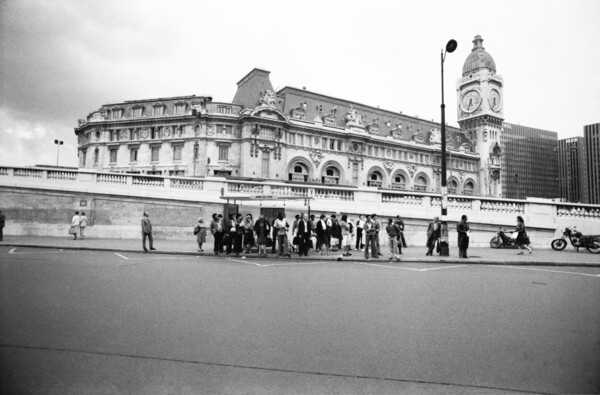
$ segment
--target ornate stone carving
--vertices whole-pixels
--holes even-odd
[[[394,164],[390,161],[389,160],[384,162],[384,167],[388,174],[391,172],[394,166]]]
[[[207,128],[207,135],[209,136],[213,136],[215,134],[214,127],[213,125],[208,125]]]
[[[149,136],[149,129],[147,128],[142,128],[141,133],[141,138],[143,139],[147,139]]]
[[[484,128],[482,134],[482,138],[484,142],[487,142],[488,136],[488,132],[487,128]]]
[[[123,140],[128,140],[129,138],[129,130],[125,129],[120,131],[120,139]]]
[[[233,134],[235,138],[239,138],[241,137],[241,133],[240,129],[236,128],[235,127]]]
[[[323,155],[320,150],[316,150],[311,152],[310,151],[309,155],[312,161],[318,166],[322,160],[323,159]]]
[[[354,106],[350,105],[350,108],[346,115],[345,120],[346,118],[346,125],[351,124],[355,124],[362,125],[362,118],[353,107]]]
[[[465,178],[465,174],[464,171],[460,171],[459,174],[459,178],[462,184],[462,182],[463,182]]]
[[[412,164],[408,165],[408,170],[411,177],[413,177],[417,169],[416,165]]]
[[[348,159],[348,169],[350,169],[352,163],[360,163],[361,165],[361,170],[364,170],[364,161],[363,157],[355,156],[349,156]]]
[[[441,131],[438,129],[431,129],[430,132],[429,138],[429,142],[433,144],[441,144]]]
[[[277,99],[275,93],[271,90],[269,89],[262,93],[260,101],[261,105],[264,106],[271,107],[275,107],[275,106]]]
[[[434,167],[433,172],[434,179],[440,179],[441,177],[441,169],[439,168],[435,168]]]
[[[172,134],[172,130],[171,127],[164,127],[163,130],[163,138],[170,138]]]
[[[491,179],[495,181],[498,181],[500,178],[501,170],[497,168],[491,168],[489,174]]]

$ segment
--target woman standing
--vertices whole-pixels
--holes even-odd
[[[527,249],[529,252],[529,254],[532,254],[532,249],[530,246],[530,240],[526,232],[523,218],[521,216],[517,216],[517,226],[515,230],[518,234],[516,241],[517,247],[521,249]],[[521,251],[517,254],[523,255],[523,251]]]
[[[458,237],[459,257],[462,258],[468,258],[467,254],[467,250],[469,245],[469,241],[470,229],[468,224],[466,215],[462,215],[461,220],[457,226]]]
[[[205,227],[204,224],[203,218],[199,218],[198,220],[198,224],[196,225],[194,229],[194,233],[197,237],[198,248],[198,252],[203,252],[203,251],[202,247],[204,242],[206,242],[206,236],[207,232]]]
[[[341,218],[339,225],[341,229],[341,233],[342,239],[341,243],[343,251],[343,256],[348,256],[353,255],[349,251],[351,243],[350,240],[350,226],[348,222],[347,214],[343,214]]]
[[[320,219],[316,225],[317,243],[317,249],[319,249],[322,256],[326,252],[329,256],[329,244],[327,228],[326,218],[325,214],[321,214]]]
[[[248,254],[251,252],[251,248],[255,245],[254,230],[254,226],[253,219],[251,214],[247,214],[246,219],[244,223],[244,227],[245,229],[243,242],[245,248],[243,253]]]
[[[243,252],[242,248],[243,242],[243,237],[245,232],[245,228],[242,214],[238,214],[235,221],[235,231],[233,236],[234,238],[234,248],[235,256],[239,256]]]
[[[288,241],[287,232],[288,225],[286,219],[285,221],[284,215],[280,212],[274,224],[274,232],[277,236],[279,248],[278,246],[278,257],[283,256],[287,257],[291,257],[289,250],[289,245]]]

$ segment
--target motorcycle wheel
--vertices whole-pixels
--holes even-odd
[[[501,238],[497,236],[494,236],[490,241],[490,246],[493,248],[500,248],[502,245],[503,244]]]
[[[600,242],[598,242],[594,241],[592,246],[588,246],[586,247],[589,252],[592,253],[596,254],[600,253]]]
[[[556,239],[552,241],[551,244],[552,249],[556,250],[557,251],[562,251],[567,246],[567,242],[565,240],[561,239]]]

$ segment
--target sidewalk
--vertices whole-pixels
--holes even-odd
[[[517,249],[468,248],[469,259],[459,259],[457,246],[450,244],[450,257],[431,256],[425,256],[426,247],[412,246],[402,249],[401,262],[478,264],[511,265],[570,266],[600,267],[600,254],[593,254],[582,248],[578,253],[570,245],[564,251],[555,251],[551,249],[535,249],[531,256],[525,249],[524,255],[517,255]],[[107,251],[137,253],[143,253],[141,239],[94,239],[74,240],[69,237],[13,236],[5,236],[4,241],[0,242],[0,247],[25,247],[63,249]],[[197,244],[193,241],[155,240],[154,246],[157,250],[148,254],[172,254],[196,256],[204,255],[214,257],[212,250],[212,243],[204,243],[204,253],[197,253]],[[353,250],[351,256],[343,258],[339,252],[331,252],[329,256],[323,256],[311,249],[308,257],[299,258],[297,254],[292,254],[291,260],[335,260],[339,258],[346,261],[365,261],[364,252]],[[382,247],[383,256],[378,259],[369,259],[369,262],[376,262],[385,263],[389,262],[388,247]],[[247,254],[246,259],[275,259],[276,255],[270,254],[268,258],[260,258],[255,254]],[[232,253],[231,258],[235,258]]]

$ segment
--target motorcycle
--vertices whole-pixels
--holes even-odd
[[[493,248],[516,248],[515,240],[510,237],[510,235],[506,235],[504,230],[501,227],[495,236],[490,239],[490,246]]]
[[[563,232],[563,234],[561,238],[553,240],[551,244],[552,249],[559,251],[564,250],[568,243],[567,239],[578,252],[580,247],[585,247],[589,252],[594,253],[600,253],[600,235],[591,235],[586,236],[579,232],[574,228],[572,229],[567,227]]]

